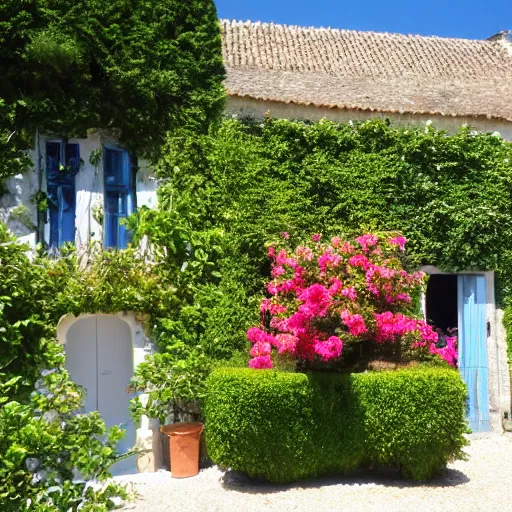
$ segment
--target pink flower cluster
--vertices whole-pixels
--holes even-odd
[[[417,333],[420,337],[422,341],[417,343],[418,346],[423,346],[420,344],[430,342],[437,343],[438,336],[431,326],[427,324],[422,320],[414,319],[400,313],[393,314],[392,312],[388,311],[380,314],[374,313],[376,324],[376,341],[381,343],[388,341],[396,341],[396,339],[410,333]]]
[[[368,232],[351,242],[336,236],[323,243],[321,233],[312,235],[312,244],[299,245],[294,251],[284,248],[269,247],[268,254],[272,261],[271,279],[267,286],[269,297],[263,300],[260,307],[262,325],[249,329],[247,336],[252,345],[250,368],[271,368],[273,351],[303,360],[333,361],[340,358],[345,344],[365,340],[372,340],[378,343],[401,343],[405,339],[413,349],[427,348],[445,359],[456,360],[455,343],[441,349],[434,348],[439,336],[425,322],[412,318],[410,305],[413,297],[424,283],[425,275],[420,272],[410,274],[403,269],[399,258],[407,240],[401,235],[384,238]],[[290,236],[283,232],[281,236],[285,245]]]
[[[448,337],[447,335],[446,339],[447,345],[442,348],[437,348],[436,343],[431,343],[429,347],[430,354],[435,354],[439,356],[449,363],[452,366],[456,367],[458,359],[457,346],[457,336]]]
[[[343,310],[340,315],[343,322],[348,328],[351,335],[354,336],[359,336],[368,332],[368,330],[365,324],[363,317],[359,314],[352,314],[347,310]]]

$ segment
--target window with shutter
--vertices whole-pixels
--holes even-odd
[[[59,247],[66,242],[75,243],[75,220],[76,200],[75,177],[79,169],[80,160],[79,151],[79,144],[73,143],[65,143],[61,141],[47,141],[46,146],[46,169],[50,232],[49,247]]]
[[[104,152],[104,172],[105,182],[104,217],[105,247],[122,249],[127,247],[129,240],[129,233],[126,228],[121,222],[121,219],[126,217],[133,212],[133,199],[130,158],[128,152],[119,148],[105,147]]]

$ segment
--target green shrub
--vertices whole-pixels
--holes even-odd
[[[420,481],[438,475],[450,461],[463,458],[462,448],[467,444],[463,434],[468,430],[465,415],[466,390],[458,372],[443,368],[417,368],[408,370],[354,374],[314,373],[306,374],[244,369],[218,369],[209,376],[205,409],[207,453],[216,464],[275,482],[289,482],[315,476],[340,473],[347,474],[359,468],[377,465],[400,467],[404,477]]]
[[[3,512],[34,511],[41,512],[78,510],[100,512],[115,509],[123,503],[126,493],[123,487],[107,480],[110,475],[107,469],[117,460],[116,445],[125,433],[117,426],[107,429],[98,412],[80,414],[83,403],[83,390],[70,381],[68,373],[61,369],[43,370],[27,405],[13,400],[5,403],[0,408],[0,508]]]

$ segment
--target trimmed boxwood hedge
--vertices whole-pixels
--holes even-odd
[[[308,374],[279,372],[274,370],[218,369],[209,376],[205,408],[206,438],[208,455],[217,464],[277,483],[283,483],[326,474],[347,474],[368,466],[401,467],[403,477],[419,480],[433,477],[442,472],[448,462],[465,457],[462,450],[467,442],[463,436],[468,430],[465,414],[466,406],[466,388],[458,372],[451,369],[431,367],[402,370],[354,374],[312,373]]]

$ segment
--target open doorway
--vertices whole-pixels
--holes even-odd
[[[426,296],[426,316],[427,322],[435,328],[440,330],[446,334],[450,334],[456,330],[458,326],[458,300],[457,275],[451,274],[434,274],[429,277]]]

